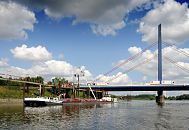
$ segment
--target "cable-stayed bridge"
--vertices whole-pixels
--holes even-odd
[[[165,42],[162,42],[161,35],[161,23],[158,27],[158,42],[150,45],[134,55],[113,67],[113,68],[105,73],[100,77],[99,77],[91,82],[93,83],[91,84],[99,82],[103,76],[107,76],[114,71],[123,66],[126,65],[131,62],[142,56],[142,54],[153,47],[158,46],[158,53],[142,61],[137,62],[137,64],[129,66],[120,74],[117,75],[107,80],[105,83],[109,85],[92,85],[90,86],[92,89],[108,91],[157,91],[157,95],[156,100],[158,102],[164,102],[163,90],[164,91],[185,91],[189,90],[189,84],[163,84],[162,81],[163,81],[162,76],[163,71],[162,70],[162,59],[167,60],[165,61],[169,62],[179,69],[187,74],[189,74],[189,68],[187,68],[181,64],[176,61],[173,56],[170,58],[166,53],[162,54],[162,45],[169,46],[171,46],[171,49],[178,53],[187,57],[189,57],[189,55],[186,51],[180,50],[177,49],[174,44]],[[158,60],[158,68],[157,77],[158,77],[157,81],[159,81],[159,84],[149,84],[139,85],[141,84],[135,85],[111,85],[111,82],[122,76],[122,74],[128,73],[142,66],[143,65],[148,63],[156,58],[157,56]],[[23,83],[29,84],[33,84],[43,86],[52,87],[52,85],[47,85],[39,83],[30,82],[26,81],[22,81],[10,79],[7,79],[1,78],[1,80],[10,80]],[[78,81],[78,85],[75,90],[84,89],[89,89],[89,86],[79,85],[79,80]],[[78,79],[79,79],[79,75],[78,74]]]
[[[153,47],[157,45],[158,45],[158,53],[153,55],[153,56],[137,64],[127,68],[122,74],[118,75],[117,75],[111,79],[107,80],[107,84],[111,83],[114,80],[118,78],[123,74],[128,73],[143,65],[144,64],[148,63],[154,59],[156,56],[158,59],[158,70],[157,75],[159,83],[160,84],[156,84],[132,85],[110,85],[106,86],[102,85],[96,86],[91,86],[92,89],[104,90],[109,91],[157,91],[157,94],[156,101],[159,103],[165,102],[164,101],[163,91],[185,91],[189,90],[189,84],[162,84],[163,81],[162,76],[163,71],[162,70],[162,58],[167,61],[173,64],[178,68],[187,74],[189,74],[189,68],[184,67],[183,65],[178,63],[174,58],[175,57],[170,58],[170,57],[166,55],[166,53],[162,55],[162,44],[166,46],[171,46],[172,49],[178,53],[187,57],[189,57],[189,54],[186,52],[182,50],[178,50],[175,45],[170,43],[164,42],[162,42],[161,33],[161,23],[158,27],[158,43],[154,43],[149,46],[138,53],[119,64],[114,67],[109,71],[103,74],[103,76],[107,76],[112,72],[116,70],[120,67],[134,60],[138,57],[140,57],[144,52]],[[96,82],[102,78],[100,77],[95,80],[92,82]],[[81,86],[82,89],[86,88],[87,90],[87,87],[85,86]]]

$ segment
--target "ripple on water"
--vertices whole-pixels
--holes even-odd
[[[112,104],[74,104],[59,106],[45,107],[37,108],[33,108],[27,107],[23,109],[23,107],[7,106],[0,106],[0,129],[13,129],[11,130],[20,129],[25,129],[29,130],[38,129],[56,129],[77,130],[84,129],[97,130],[106,129],[110,130],[121,129],[136,130],[134,129],[147,130],[169,130],[167,129],[179,130],[188,129],[189,116],[188,112],[189,108],[189,102],[184,101],[166,101],[166,104],[162,107],[157,106],[154,101],[133,101],[129,102],[123,102]]]

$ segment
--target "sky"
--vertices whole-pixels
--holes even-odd
[[[53,77],[64,77],[72,81],[74,74],[84,72],[85,76],[81,78],[82,82],[89,82],[98,79],[96,82],[114,84],[127,84],[136,83],[144,84],[157,79],[157,45],[147,49],[144,53],[133,60],[122,65],[117,69],[107,75],[103,75],[114,67],[123,63],[130,57],[136,55],[146,48],[157,43],[157,27],[161,22],[162,28],[163,54],[163,80],[171,80],[177,83],[187,84],[189,77],[189,44],[189,2],[186,0],[125,0],[97,0],[93,1],[87,0],[46,0],[42,1],[34,0],[0,0],[0,42],[1,46],[0,57],[0,73],[18,76],[43,76],[45,80],[49,80]],[[138,64],[140,65],[133,71],[127,71]],[[150,61],[145,64],[140,64],[147,60]]]

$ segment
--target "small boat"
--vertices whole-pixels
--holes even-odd
[[[25,106],[36,107],[43,106],[58,105],[62,105],[63,101],[62,101],[57,98],[43,97],[38,97],[34,98],[24,98],[24,104]]]

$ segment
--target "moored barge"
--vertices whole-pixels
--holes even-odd
[[[48,106],[57,105],[61,105],[71,103],[106,103],[117,102],[117,99],[116,98],[112,98],[109,96],[105,97],[101,98],[103,99],[81,99],[77,98],[71,99],[68,98],[64,99],[55,98],[43,97],[29,98],[25,98],[24,101],[25,106],[33,107]]]

